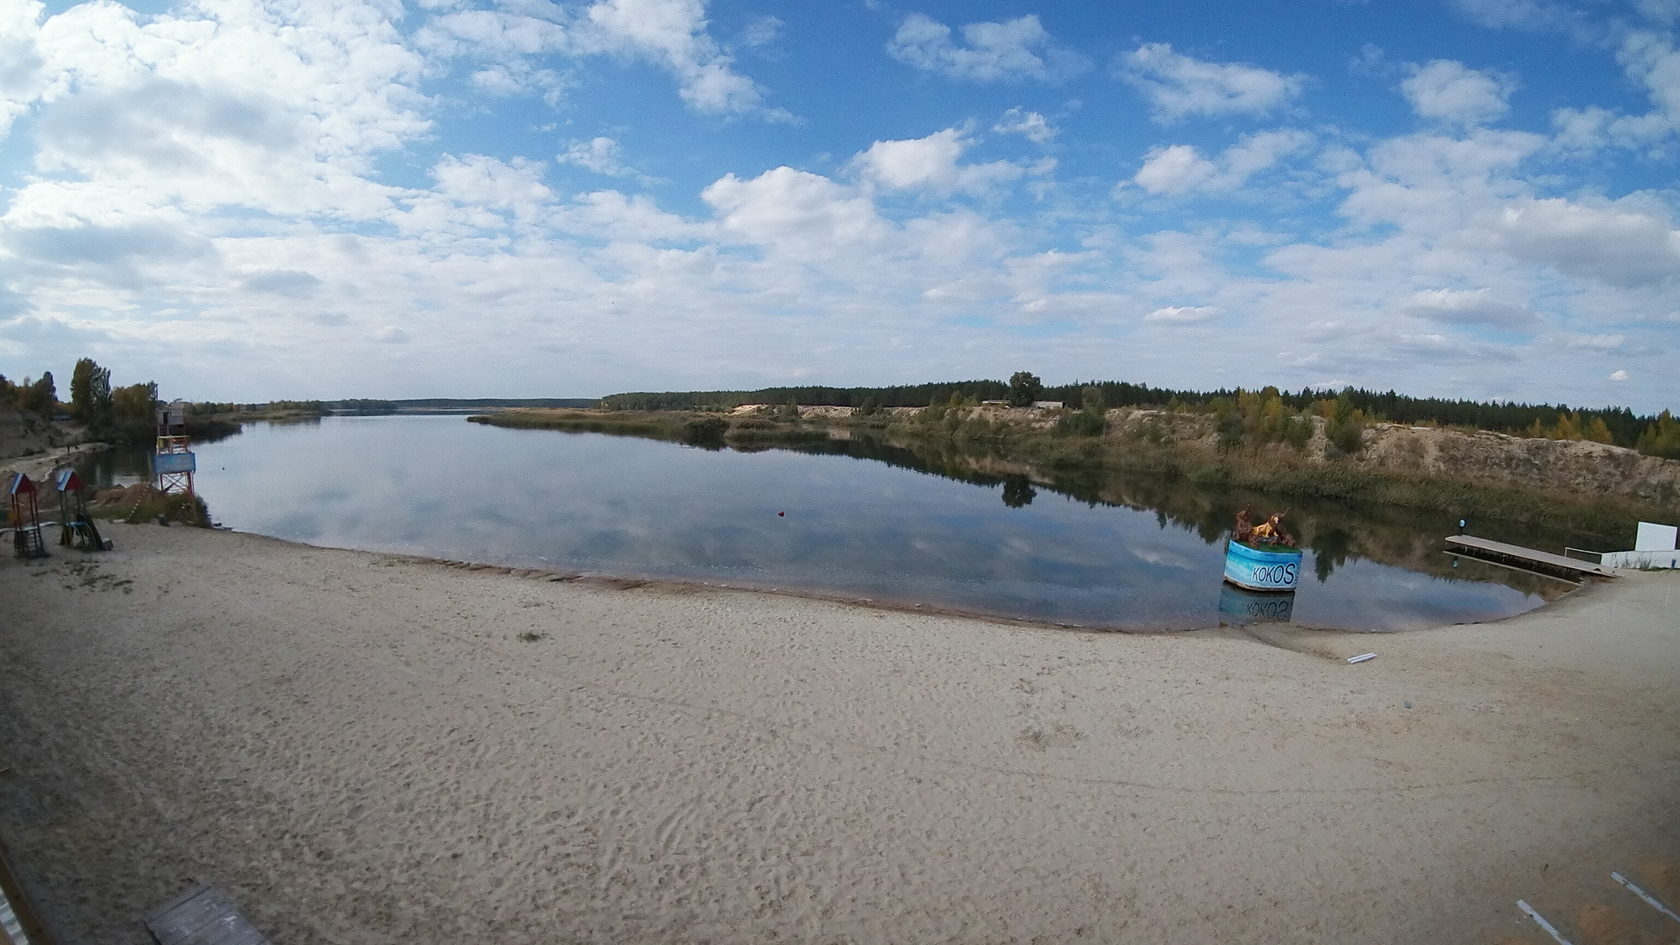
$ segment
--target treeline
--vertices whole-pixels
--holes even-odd
[[[956,399],[973,401],[1002,400],[1009,393],[1006,382],[991,380],[972,380],[883,387],[862,387],[842,388],[819,386],[776,387],[747,391],[639,392],[613,394],[601,400],[601,407],[611,410],[727,410],[745,404],[788,404],[842,406],[864,408],[923,407]]]
[[[44,372],[39,379],[15,384],[0,376],[0,402],[50,418],[66,416],[85,425],[93,438],[114,441],[138,441],[151,437],[155,430],[155,407],[158,402],[156,382],[148,382],[112,388],[110,371],[88,358],[82,358],[74,366],[70,387],[71,398],[67,404],[59,400],[52,372]]]
[[[1344,415],[1355,411],[1368,421],[1470,428],[1525,436],[1593,440],[1636,449],[1650,454],[1680,459],[1680,424],[1666,411],[1656,417],[1637,415],[1627,407],[1575,408],[1569,406],[1415,397],[1392,391],[1371,391],[1358,388],[1281,390],[1268,387],[1259,395],[1295,413],[1311,413],[1326,401],[1338,403]],[[602,399],[603,408],[621,410],[727,410],[743,404],[833,405],[858,408],[923,407],[947,403],[1004,400],[1010,396],[1010,384],[1000,380],[961,381],[879,387],[786,386],[743,391],[636,392],[614,394]],[[1244,399],[1245,389],[1179,390],[1121,381],[1086,381],[1041,388],[1036,399],[1061,402],[1070,408],[1137,407],[1221,412],[1224,406]]]

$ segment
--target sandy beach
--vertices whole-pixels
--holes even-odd
[[[220,885],[271,941],[293,943],[815,942],[1548,943],[1515,902],[1525,898],[1575,943],[1674,943],[1680,928],[1610,880],[1615,869],[1676,908],[1680,897],[1680,575],[1635,573],[1514,620],[1388,635],[1218,629],[1162,636],[1076,632],[700,587],[593,582],[287,544],[254,536],[174,527],[109,525],[115,552],[0,564],[0,834],[58,943],[145,943],[141,917],[199,881]]]

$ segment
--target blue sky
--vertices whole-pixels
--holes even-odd
[[[621,390],[888,384],[1036,372],[1050,384],[1104,378],[1183,388],[1352,385],[1424,395],[1659,409],[1680,406],[1680,0],[1213,3],[760,3],[642,0],[575,2],[53,4],[0,0],[0,372],[16,379],[94,356],[122,383],[157,379],[167,396],[223,400],[359,396],[592,396]]]

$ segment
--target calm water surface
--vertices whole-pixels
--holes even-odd
[[[492,428],[451,416],[327,418],[316,424],[250,424],[240,436],[198,445],[197,486],[216,520],[228,527],[316,545],[387,551],[618,576],[664,578],[785,589],[1087,626],[1164,630],[1285,618],[1307,626],[1396,629],[1497,618],[1535,608],[1565,587],[1472,561],[1456,566],[1440,552],[1441,524],[1396,536],[1392,521],[1365,525],[1344,509],[1293,512],[1306,552],[1301,590],[1281,600],[1238,592],[1221,584],[1224,529],[1239,497],[1163,495],[1156,509],[1136,500],[1070,497],[1019,477],[929,475],[901,450],[889,462],[791,451],[711,451],[636,438]],[[1358,534],[1381,531],[1389,550],[1360,555]],[[1110,483],[1092,494],[1132,488]]]

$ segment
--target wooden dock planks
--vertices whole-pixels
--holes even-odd
[[[1615,577],[1615,571],[1600,565],[1524,547],[1471,536],[1448,536],[1445,540],[1450,550],[1455,549],[1471,557],[1485,558],[1584,577]]]

